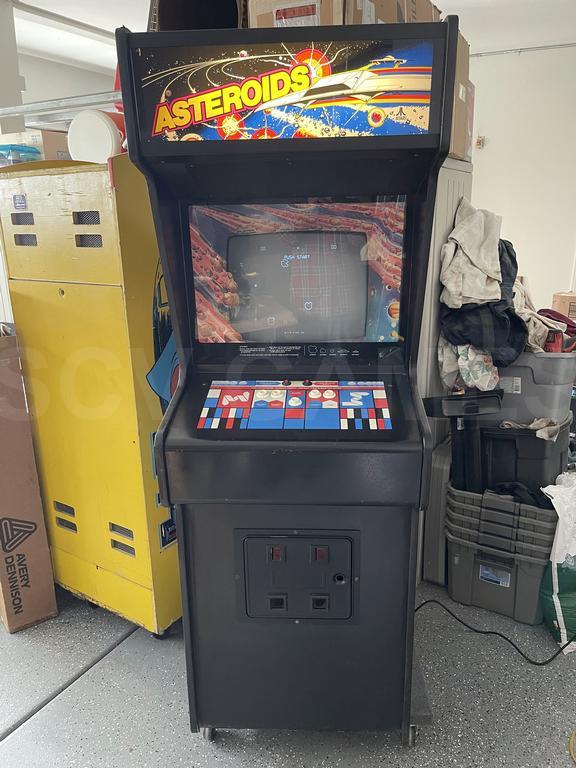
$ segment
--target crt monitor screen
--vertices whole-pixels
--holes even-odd
[[[194,281],[196,340],[201,343],[304,344],[308,342],[396,342],[400,340],[400,312],[404,249],[405,198],[395,197],[372,202],[323,202],[192,206],[189,211],[189,229]]]
[[[277,341],[340,341],[361,339],[365,337],[367,309],[367,286],[368,268],[365,256],[366,236],[361,233],[321,232],[286,232],[271,234],[242,235],[231,237],[228,243],[227,267],[238,287],[239,303],[231,312],[232,323],[246,341],[266,342]]]

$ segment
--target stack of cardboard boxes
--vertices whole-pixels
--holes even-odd
[[[440,10],[429,0],[248,0],[248,23],[250,27],[330,25],[419,22],[434,22],[440,20]]]
[[[247,18],[249,26],[255,28],[356,24],[435,22],[440,20],[440,10],[429,0],[246,0],[239,0],[239,18]],[[474,102],[474,87],[469,78],[469,45],[463,36],[459,34],[454,101],[454,107],[450,156],[461,160],[470,161],[472,149]]]

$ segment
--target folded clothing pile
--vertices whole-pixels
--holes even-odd
[[[455,227],[442,249],[440,278],[442,285],[440,318],[441,332],[438,352],[441,376],[448,389],[465,386],[487,391],[495,388],[499,381],[498,367],[511,365],[526,348],[534,350],[543,349],[550,329],[565,331],[566,326],[549,318],[538,315],[524,285],[517,279],[518,267],[516,254],[512,243],[500,238],[501,218],[488,211],[476,209],[463,197],[456,214]]]

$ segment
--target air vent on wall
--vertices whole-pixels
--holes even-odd
[[[111,532],[128,539],[133,540],[134,538],[134,532],[130,529],[120,525],[113,523],[109,523],[109,529]]]
[[[100,216],[100,212],[95,210],[90,211],[74,211],[72,214],[73,219],[73,223],[77,225],[82,225],[91,226],[100,224],[101,221]]]
[[[101,248],[103,245],[102,236],[98,234],[82,234],[80,235],[76,235],[75,238],[76,246],[84,248]]]
[[[122,542],[118,541],[114,539],[111,539],[111,544],[112,548],[117,550],[123,553],[134,557],[136,553],[135,548]]]
[[[25,225],[34,225],[34,214],[31,212],[18,212],[11,214],[11,218],[12,224],[16,226]]]
[[[37,238],[36,234],[27,234],[15,234],[14,237],[15,244],[19,246],[37,246]]]
[[[76,533],[77,531],[77,525],[70,520],[58,517],[56,517],[56,524],[60,527]]]
[[[53,504],[54,508],[56,511],[71,517],[75,517],[75,510],[73,507],[66,504],[58,501],[54,501]]]

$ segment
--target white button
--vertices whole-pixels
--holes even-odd
[[[331,399],[335,398],[336,394],[334,390],[326,390],[324,393],[324,398],[327,399]]]
[[[309,397],[313,399],[317,399],[320,398],[322,393],[318,389],[314,389],[309,392]]]
[[[292,397],[289,401],[289,405],[292,406],[298,406],[302,405],[302,401],[300,398],[296,397]]]

